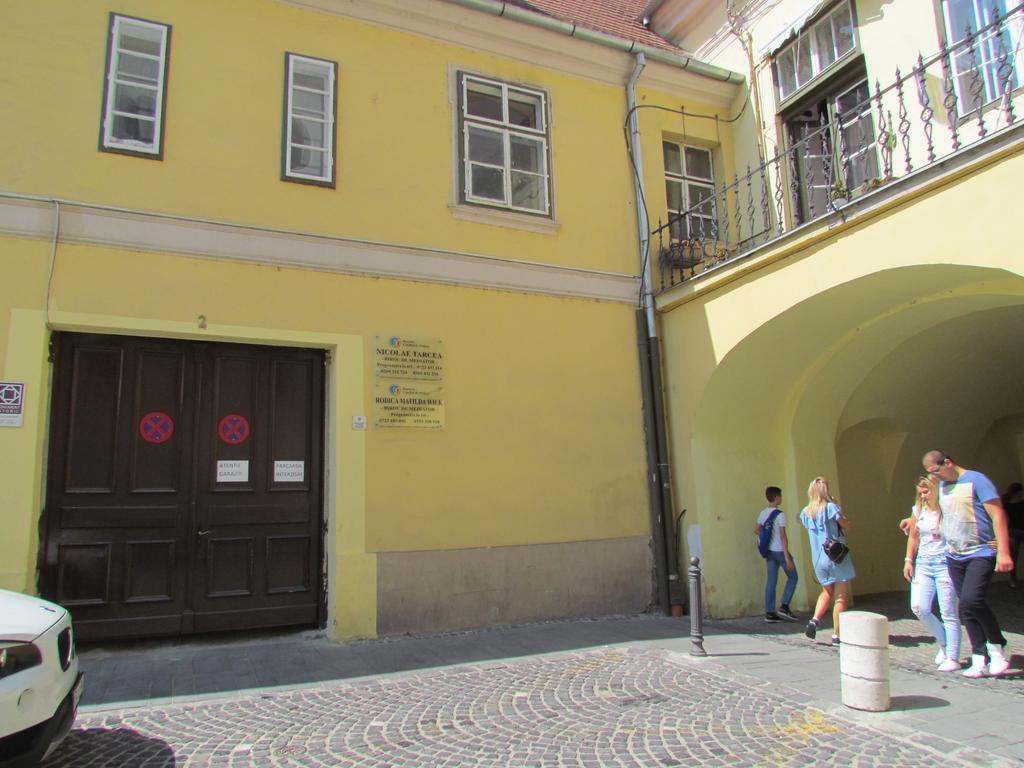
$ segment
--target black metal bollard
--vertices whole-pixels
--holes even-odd
[[[689,576],[690,602],[690,625],[691,643],[690,656],[708,656],[703,646],[703,609],[700,561],[698,557],[692,557],[690,561]]]

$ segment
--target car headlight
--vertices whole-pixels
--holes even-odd
[[[75,655],[75,649],[72,629],[68,627],[60,632],[57,639],[58,653],[58,657],[60,664],[62,670],[66,671],[69,667]]]
[[[33,667],[42,663],[42,655],[38,647],[30,643],[16,644],[0,642],[0,679],[4,678]]]

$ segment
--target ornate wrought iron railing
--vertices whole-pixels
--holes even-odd
[[[976,30],[968,27],[962,40],[944,44],[939,52],[928,58],[919,55],[916,63],[906,75],[897,68],[894,81],[883,88],[876,78],[873,94],[866,81],[835,99],[810,125],[798,118],[786,124],[786,148],[742,177],[738,173],[685,210],[673,211],[652,232],[651,247],[657,249],[662,291],[712,267],[739,257],[809,221],[841,210],[856,198],[935,163],[987,137],[1014,127],[1024,82],[1024,2],[1002,17],[996,13],[988,25]]]

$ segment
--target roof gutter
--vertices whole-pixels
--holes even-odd
[[[447,0],[447,2],[520,22],[561,34],[605,46],[629,54],[643,53],[648,60],[690,71],[697,75],[721,82],[740,84],[745,83],[745,77],[738,73],[703,62],[690,56],[675,54],[637,42],[628,40],[547,16],[501,0]]]

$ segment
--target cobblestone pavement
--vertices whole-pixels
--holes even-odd
[[[437,669],[426,672],[326,684],[184,704],[167,704],[80,715],[75,730],[46,764],[47,768],[105,766],[163,768],[174,766],[389,766],[400,767],[633,766],[950,766],[992,764],[990,755],[970,755],[939,739],[927,748],[897,732],[878,730],[853,720],[828,716],[791,691],[655,646],[622,646]]]

